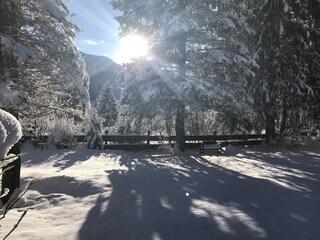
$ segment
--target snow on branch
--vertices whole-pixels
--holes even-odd
[[[9,87],[9,85],[5,82],[0,82],[0,107],[6,105],[18,105],[22,100],[23,99],[19,92],[15,91]],[[1,128],[0,130],[1,132]],[[0,138],[1,139],[1,135]],[[1,144],[1,140],[0,141]]]
[[[50,103],[45,109],[53,108],[58,109],[63,109],[61,101],[56,101],[51,98],[47,101],[44,99],[57,93],[57,89],[63,85],[63,91],[70,93],[68,99],[76,99],[77,103],[81,103],[84,110],[89,100],[89,95],[88,91],[89,79],[86,69],[85,64],[79,51],[74,45],[74,39],[79,29],[76,25],[71,22],[71,16],[69,11],[65,5],[63,0],[37,0],[33,1],[21,1],[16,3],[17,8],[21,10],[22,18],[19,27],[14,35],[9,31],[0,32],[0,51],[4,53],[4,60],[8,57],[16,62],[16,67],[21,74],[21,80],[9,75],[0,79],[0,107],[11,105],[17,105],[21,102],[22,98],[29,97],[28,105],[33,105],[37,102],[46,103]],[[41,95],[41,89],[44,89],[51,94]],[[25,86],[30,88],[34,85],[34,91],[29,91]],[[43,88],[37,87],[37,82],[42,84]],[[5,71],[10,72],[10,68],[6,66]],[[56,78],[48,84],[49,79]],[[19,90],[23,93],[18,93],[13,90]]]
[[[229,63],[230,60],[229,59],[226,55],[226,53],[222,50],[217,49],[213,49],[210,53],[210,57],[212,60],[213,61],[220,63],[226,62],[224,63]]]
[[[168,12],[164,12],[160,18],[160,21],[161,25],[166,26],[166,34],[170,36],[170,35],[174,35],[180,33],[187,32],[197,27],[197,24],[193,21],[185,16],[186,13],[183,14],[181,13],[177,15],[174,15]],[[161,33],[164,34],[164,33],[165,32]]]
[[[40,5],[41,9],[45,11],[49,11],[56,19],[60,19],[60,20],[64,19],[68,17],[68,14],[60,8],[59,7],[57,4],[57,3],[55,0],[56,3],[50,0],[39,0],[38,3]]]
[[[21,43],[17,42],[12,38],[8,36],[0,35],[0,41],[2,46],[1,50],[10,54],[12,52],[13,54],[17,59],[19,63],[21,63],[30,58],[35,58],[36,56],[35,52],[31,49],[25,45]]]

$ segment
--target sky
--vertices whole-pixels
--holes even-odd
[[[119,31],[119,23],[113,18],[116,16],[122,14],[118,11],[115,11],[109,3],[109,0],[68,0],[66,2],[72,14],[75,14],[72,21],[82,29],[76,40],[76,44],[80,51],[90,54],[108,57],[117,62],[120,62],[117,58],[117,53],[120,47],[120,40],[118,35]]]

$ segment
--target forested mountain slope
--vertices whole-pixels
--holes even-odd
[[[85,61],[88,74],[90,78],[90,88],[89,86],[90,99],[94,102],[102,89],[105,83],[108,82],[112,88],[112,92],[115,98],[115,99],[119,99],[120,95],[120,89],[117,84],[116,78],[118,74],[122,69],[122,66],[114,62],[108,58],[103,56],[99,56],[88,54],[81,52],[82,55]]]

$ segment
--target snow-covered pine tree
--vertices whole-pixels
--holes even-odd
[[[184,83],[186,79],[186,64],[187,60],[186,51],[186,33],[189,29],[192,22],[188,20],[187,16],[188,12],[186,3],[181,1],[174,1],[169,3],[166,1],[151,1],[147,2],[139,1],[133,1],[129,2],[120,0],[122,1],[111,1],[113,7],[123,12],[123,15],[117,18],[121,26],[123,34],[137,32],[148,37],[153,45],[158,61],[163,62],[164,67],[174,66],[176,74],[172,76],[172,81],[176,83]],[[184,137],[185,133],[184,128],[184,116],[185,103],[181,94],[176,92],[175,102],[176,128],[176,145],[180,150],[184,151]]]
[[[84,62],[79,52],[74,45],[74,39],[79,29],[72,23],[70,14],[63,2],[59,0],[29,1],[24,0],[18,1],[9,0],[2,3],[3,18],[10,18],[11,15],[16,16],[13,21],[5,21],[1,22],[2,28],[0,35],[1,41],[1,50],[3,54],[13,56],[17,61],[19,65],[19,75],[14,77],[14,81],[8,79],[5,81],[10,81],[11,88],[27,92],[28,98],[20,108],[20,112],[25,115],[32,116],[45,115],[56,111],[65,112],[75,111],[82,108],[88,101],[89,97],[87,89],[89,84]],[[5,75],[12,70],[12,68],[7,68]],[[17,22],[17,27],[11,24]]]
[[[103,88],[98,96],[97,101],[97,112],[99,116],[103,119],[102,123],[104,127],[107,127],[114,126],[116,122],[118,115],[117,107],[116,102],[112,93],[112,89],[109,83],[105,83],[104,87]]]
[[[247,34],[253,34],[252,30],[244,20],[246,12],[242,1],[235,3],[228,1],[162,1],[157,0],[145,2],[137,0],[133,1],[115,0],[111,2],[113,7],[122,11],[123,15],[117,18],[121,26],[122,34],[139,33],[147,37],[152,45],[152,57],[160,65],[159,69],[164,70],[170,82],[167,86],[171,89],[169,98],[174,98],[170,102],[175,108],[177,142],[181,150],[183,150],[184,138],[184,123],[186,106],[190,104],[194,108],[199,107],[199,99],[214,102],[217,107],[221,104],[228,105],[232,108],[249,108],[245,103],[250,100],[246,94],[245,88],[248,83],[247,78],[255,77],[252,68],[258,67],[256,63],[251,56],[249,49],[244,42]],[[192,97],[197,95],[197,100]]]
[[[253,56],[251,49],[250,42],[251,37],[255,35],[255,32],[246,19],[252,16],[252,12],[247,9],[246,1],[201,1],[195,8],[193,15],[198,27],[196,36],[193,36],[194,45],[189,46],[191,54],[190,63],[193,76],[198,79],[202,79],[211,84],[210,95],[206,98],[207,104],[217,112],[219,112],[219,118],[224,120],[224,124],[229,122],[233,126],[232,119],[234,120],[244,128],[247,128],[241,118],[245,115],[254,115],[253,107],[251,107],[253,99],[247,94],[247,90],[250,86],[251,81],[255,78],[255,72],[259,67]],[[230,125],[230,129],[234,128]]]
[[[169,115],[174,115],[174,108],[175,110],[174,102],[175,96],[170,85],[171,81],[164,75],[160,75],[165,72],[159,70],[156,63],[144,59],[140,59],[135,62],[126,64],[124,71],[120,73],[118,79],[119,83],[122,87],[122,95],[121,99],[122,109],[122,113],[127,121],[131,121],[132,126],[136,132],[140,133],[143,122],[151,120],[154,121],[157,116],[161,116],[165,119],[170,120]],[[151,129],[143,129],[147,131]]]
[[[303,122],[311,127],[315,129],[319,129],[320,125],[320,109],[319,105],[320,99],[320,65],[320,30],[320,2],[316,0],[311,0],[309,1],[304,1],[300,3],[300,6],[304,6],[304,10],[301,12],[305,13],[303,18],[308,30],[306,34],[309,34],[308,41],[309,39],[309,58],[305,60],[307,61],[308,70],[306,74],[307,78],[307,84],[311,87],[313,91],[312,95],[310,94],[304,98],[302,109],[307,112],[308,121]],[[296,6],[299,6],[297,1]]]
[[[278,110],[288,108],[295,109],[302,96],[313,91],[307,84],[307,75],[310,68],[310,57],[318,55],[318,52],[313,52],[312,43],[310,40],[310,32],[316,31],[310,24],[310,13],[306,14],[309,10],[307,8],[309,1],[296,1],[286,0],[284,1],[270,0],[265,1],[254,1],[252,7],[254,14],[252,20],[256,34],[254,46],[254,56],[260,67],[255,78],[250,87],[250,93],[255,100],[255,104],[263,115],[265,122],[267,141],[275,138],[276,130],[275,124]]]
[[[22,0],[16,1],[14,0],[0,1],[1,17],[0,30],[0,107],[4,109],[9,109],[19,110],[19,114],[22,114],[28,117],[48,114],[58,111],[67,112],[84,108],[89,99],[89,95],[87,90],[89,82],[85,69],[85,65],[80,54],[74,45],[74,39],[78,30],[76,26],[71,23],[71,19],[68,9],[61,0],[45,0],[41,1],[31,0]],[[19,187],[20,167],[19,161],[16,161],[15,173],[4,174],[3,179],[7,176],[12,184],[10,188],[12,194],[14,189]],[[3,183],[3,189],[7,187]]]

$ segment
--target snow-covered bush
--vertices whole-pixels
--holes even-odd
[[[86,116],[85,121],[86,129],[85,140],[87,143],[87,147],[90,149],[94,149],[98,148],[99,149],[103,149],[104,143],[104,142],[101,136],[101,125],[102,119],[98,117],[98,113],[97,115],[95,108],[90,108]]]
[[[19,122],[18,121],[14,116],[7,112],[1,109],[0,110],[0,160],[1,160],[5,159],[9,151],[13,145],[17,142],[18,142],[22,135],[21,127]]]
[[[2,170],[0,175],[6,176],[3,174],[8,170],[13,168],[12,162],[13,162],[19,158],[14,155],[8,154],[10,149],[21,139],[22,133],[20,124],[16,118],[11,114],[4,110],[0,109],[0,167]],[[0,198],[3,202],[3,199],[11,195],[14,189],[9,189],[9,187],[2,185],[2,181],[0,181],[0,189],[2,190],[0,194]]]
[[[45,137],[47,133],[47,127],[48,117],[42,118],[41,117],[34,119],[20,118],[19,120],[22,126],[23,130],[23,136],[26,136],[31,137],[32,144],[34,148],[39,147],[43,148],[46,142]]]
[[[0,167],[2,170],[1,175],[8,170],[12,168],[12,162],[18,159],[17,157],[8,155],[9,150],[13,147],[14,144],[18,142],[22,135],[21,127],[17,119],[12,115],[4,110],[0,109]],[[6,197],[10,193],[11,195],[12,190],[3,185],[1,180],[0,188],[2,191],[0,195],[0,199],[3,200],[2,198]]]
[[[60,149],[63,148],[71,148],[76,146],[77,144],[77,140],[76,135],[79,131],[79,128],[77,124],[73,121],[69,119],[65,118],[60,118],[58,119],[54,119],[50,121],[51,125],[48,126],[48,130],[49,136],[47,142],[49,146],[53,145]]]

